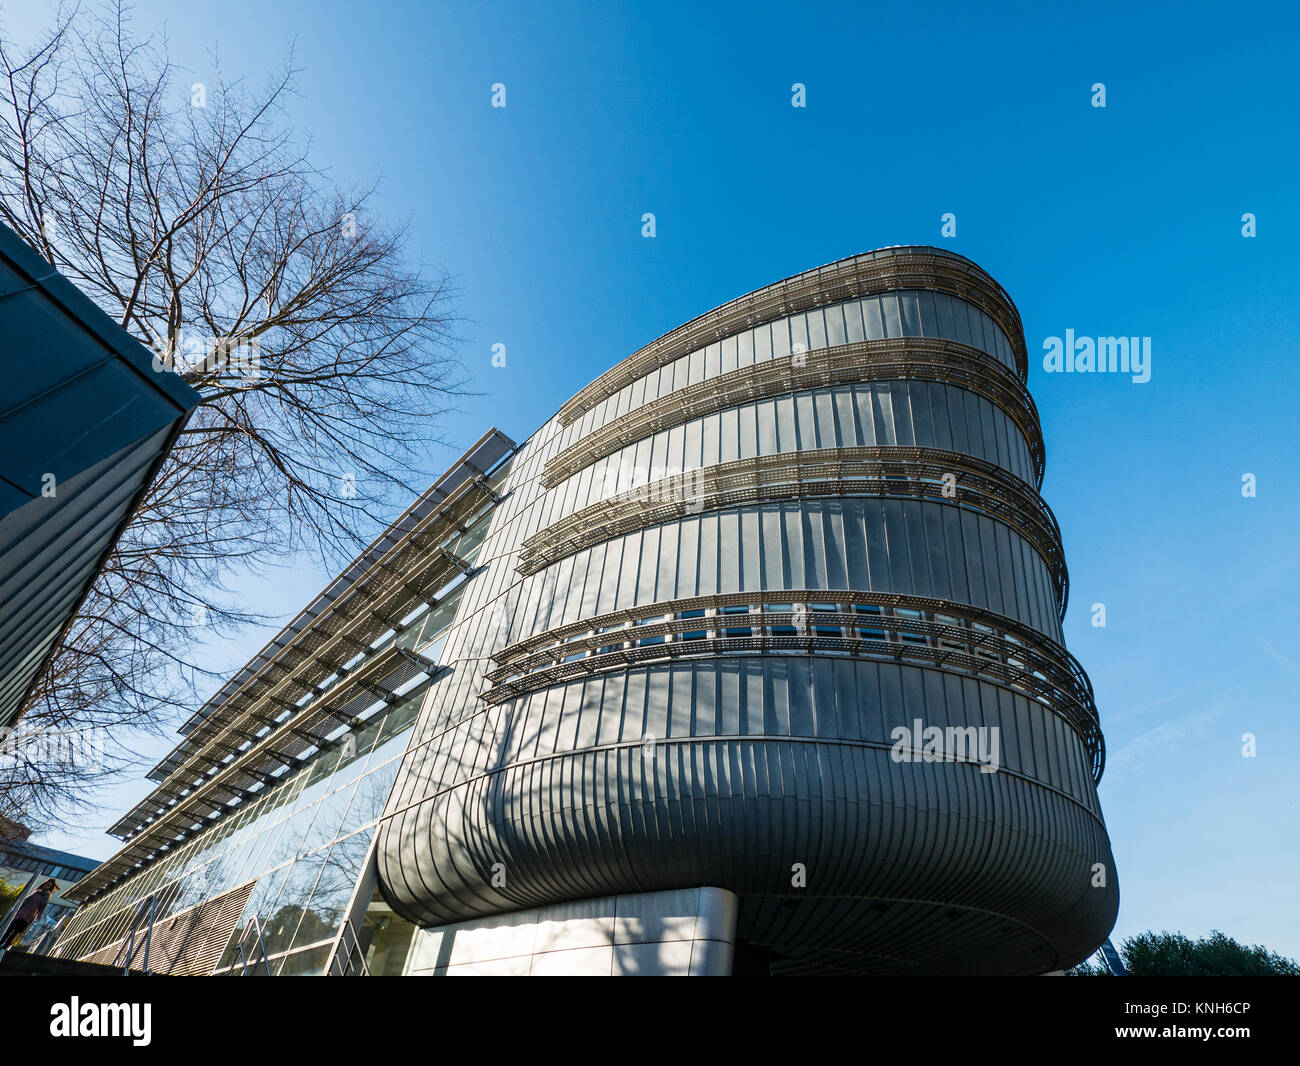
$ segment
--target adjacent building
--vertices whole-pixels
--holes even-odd
[[[29,951],[36,945],[51,943],[54,934],[75,910],[75,905],[64,898],[63,893],[99,864],[96,860],[39,845],[30,841],[28,828],[0,815],[0,880],[8,887],[21,893],[53,877],[58,887],[52,895],[42,918],[28,927],[18,943],[19,947]]]
[[[154,356],[9,229],[0,224],[0,361],[5,379],[0,408],[0,731],[8,730],[21,714],[28,696],[141,499],[199,396],[176,374],[154,370]]]
[[[936,248],[896,247],[856,256],[783,280],[713,310],[647,345],[588,385],[520,446],[493,429],[187,724],[181,745],[152,772],[159,787],[114,827],[125,847],[72,890],[85,904],[58,942],[59,955],[110,963],[152,914],[156,969],[177,973],[1030,974],[1058,971],[1092,954],[1113,926],[1119,891],[1097,793],[1105,752],[1090,683],[1061,638],[1069,586],[1058,525],[1039,493],[1045,456],[1018,311],[1001,287],[970,261]]]

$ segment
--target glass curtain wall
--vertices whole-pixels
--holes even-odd
[[[325,743],[307,764],[286,774],[284,779],[112,891],[80,910],[60,940],[58,955],[80,958],[125,936],[142,901],[157,893],[155,923],[253,880],[257,881],[215,972],[242,973],[236,940],[253,917],[258,917],[272,974],[320,974],[355,886],[378,819],[384,807],[429,681],[425,678],[411,683],[387,709],[378,700],[363,723]],[[465,583],[461,582],[410,621],[395,642],[436,663]],[[261,951],[251,934],[243,949],[262,974]]]

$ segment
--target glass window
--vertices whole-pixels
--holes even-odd
[[[865,339],[865,333],[863,325],[861,301],[848,301],[843,306],[843,311],[846,329],[846,341],[850,343],[859,342]]]
[[[391,912],[377,891],[375,901],[366,917],[360,939],[366,951],[368,967],[372,976],[396,976],[402,973],[416,927]]]
[[[824,309],[826,329],[826,346],[837,346],[846,343],[845,317],[843,305],[833,305]]]
[[[809,351],[811,347],[808,321],[816,312],[811,312],[806,315],[794,315],[787,320],[790,333],[790,351],[800,353]]]
[[[285,957],[280,962],[272,964],[272,971],[279,976],[321,976],[331,945],[321,945],[314,948],[296,952]]]
[[[786,319],[779,319],[771,323],[771,358],[783,358],[789,355],[791,351],[790,328],[790,321]]]
[[[306,910],[325,858],[325,852],[298,859],[289,870],[280,893],[269,915],[265,916],[263,932],[267,954],[273,955],[289,947]]]
[[[493,509],[489,508],[486,512],[476,519],[463,534],[453,540],[449,547],[450,551],[467,562],[473,563],[491,524]]]
[[[267,911],[278,895],[289,869],[285,867],[260,879],[252,891],[238,922],[233,936],[218,964],[218,968],[237,964],[239,956],[238,949],[238,937],[243,934],[250,919],[256,916],[263,919]],[[245,956],[252,957],[258,954],[255,934],[249,933],[244,945]]]
[[[721,345],[721,365],[720,369],[723,374],[737,369],[737,337],[733,335],[722,340]]]
[[[842,635],[841,627],[821,624],[817,624],[815,616],[812,620],[815,634],[821,636],[838,637]],[[812,615],[821,614],[832,614],[838,612],[838,606],[834,604],[813,603],[808,606]]]
[[[665,621],[666,616],[661,615],[634,620],[633,626],[638,627],[650,625]],[[642,638],[635,641],[636,646],[649,646],[663,644],[665,639],[663,635],[658,636]]]
[[[775,636],[797,636],[797,629],[795,625],[782,622],[770,625],[770,633]],[[765,611],[777,613],[789,613],[793,623],[793,604],[773,604],[765,606]]]
[[[704,379],[705,353],[704,349],[699,349],[682,358],[687,361],[688,371],[687,380],[682,380],[680,376],[676,379],[676,386],[680,388],[687,384],[694,384]]]
[[[807,329],[807,343],[809,351],[822,349],[827,346],[827,331],[823,309],[817,308],[806,313]]]
[[[717,376],[720,370],[721,360],[721,342],[715,342],[706,346],[705,353],[705,376],[711,378]]]
[[[341,833],[372,824],[380,817],[387,801],[390,788],[400,762],[396,757],[379,766],[360,781],[351,806],[340,829]]]
[[[702,629],[696,630],[692,629],[681,633],[677,639],[682,640],[701,640],[707,638],[707,629]],[[684,619],[689,619],[702,618],[706,616],[706,612],[702,609],[680,612],[678,617]]]
[[[902,318],[902,335],[909,337],[922,336],[919,301],[915,292],[906,292],[898,295],[898,302]]]
[[[337,932],[353,894],[373,833],[373,829],[354,835],[338,842],[330,850],[321,867],[321,873],[293,940],[293,947],[297,948],[332,938]]]
[[[738,365],[742,367],[752,365],[754,361],[754,330],[748,330],[738,335]]]
[[[312,806],[300,811],[287,820],[273,851],[265,864],[266,868],[275,868],[292,859],[297,855],[304,836],[316,812]]]
[[[879,619],[883,614],[882,607],[871,605],[855,605],[854,612],[860,615]],[[880,628],[871,627],[869,628],[861,628],[857,630],[859,636],[869,639],[880,640],[885,640],[885,631]]]
[[[336,791],[321,801],[317,816],[304,843],[303,851],[310,851],[334,841],[339,835],[341,826],[356,790],[356,784],[352,783]]]

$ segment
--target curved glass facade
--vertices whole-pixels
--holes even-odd
[[[255,917],[259,922],[272,974],[312,975],[321,973],[359,878],[427,686],[427,678],[417,675],[388,706],[376,699],[358,715],[354,726],[340,731],[259,794],[144,868],[140,873],[88,903],[71,919],[58,944],[59,955],[110,964],[125,957],[121,947],[142,904],[155,898],[154,926],[162,929],[174,915],[183,919],[214,899],[237,896],[236,935]],[[391,642],[436,661],[459,598],[458,592],[444,598],[438,607],[421,611]],[[204,956],[203,973],[241,972],[235,934]],[[196,972],[182,965],[171,972]],[[246,954],[256,954],[250,938]]]
[[[442,658],[449,668],[433,680],[379,829],[377,857],[382,894],[402,917],[425,926],[615,894],[715,885],[739,896],[738,938],[771,958],[773,972],[1037,973],[1072,965],[1104,940],[1118,907],[1116,878],[1095,789],[1105,756],[1088,678],[1062,645],[1061,625],[1068,585],[1056,522],[1037,494],[1042,472],[1042,436],[1025,383],[1024,340],[1014,306],[994,281],[967,260],[932,248],[892,248],[838,262],[762,289],[675,329],[589,384],[516,453]],[[925,730],[985,747],[930,751]]]

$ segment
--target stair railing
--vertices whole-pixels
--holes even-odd
[[[341,929],[338,948],[330,964],[329,976],[371,976],[353,921],[349,918],[344,921]]]
[[[127,935],[117,953],[112,965],[116,967],[124,952],[123,975],[131,975],[131,964],[135,954],[137,933],[143,923],[143,954],[140,971],[147,976],[150,972],[148,968],[153,926],[157,910],[157,893],[155,892],[139,903]]]
[[[240,960],[241,970],[241,976],[249,976],[250,960],[244,948],[250,931],[254,932],[256,936],[256,948],[265,971],[265,976],[272,976],[271,970],[259,919],[254,915],[246,925],[237,943],[237,948]]]

